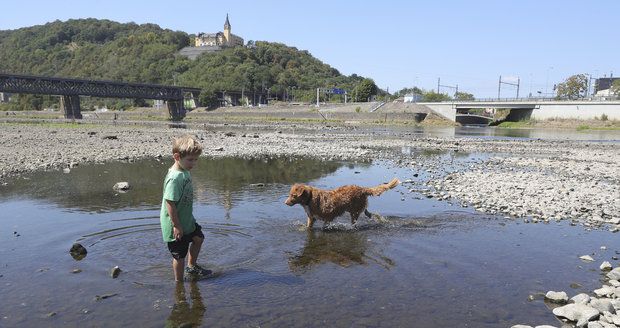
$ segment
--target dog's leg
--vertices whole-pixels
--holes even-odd
[[[359,217],[359,215],[362,213],[356,212],[350,212],[351,218],[351,224],[354,225]]]
[[[368,218],[372,218],[372,213],[370,212],[366,209],[364,209],[364,213]]]
[[[315,221],[316,220],[309,216],[307,218],[307,228],[310,229],[312,228]]]

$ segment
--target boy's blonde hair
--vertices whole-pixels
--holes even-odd
[[[187,135],[177,138],[173,142],[173,146],[172,150],[173,154],[178,152],[182,158],[188,155],[197,155],[199,156],[202,152],[203,148],[193,136],[189,135]]]

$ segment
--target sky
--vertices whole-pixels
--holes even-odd
[[[516,97],[517,87],[510,84],[519,83],[519,96],[541,93],[551,95],[554,85],[575,74],[589,74],[594,78],[620,74],[620,37],[618,21],[620,14],[620,0],[596,0],[588,1],[566,0],[437,0],[433,1],[397,0],[366,1],[242,0],[211,1],[205,0],[94,1],[88,0],[21,0],[3,2],[0,8],[0,31],[44,24],[51,21],[84,18],[110,19],[118,22],[153,23],[163,28],[191,33],[222,31],[225,18],[229,15],[232,33],[248,40],[278,42],[304,50],[346,75],[356,74],[373,79],[380,88],[393,93],[403,88],[416,86],[428,90],[436,90],[440,79],[440,92],[452,94],[457,86],[460,91],[471,93],[478,98],[497,97],[501,75],[500,97]]]

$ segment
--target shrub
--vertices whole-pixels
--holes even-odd
[[[587,125],[580,125],[577,127],[577,131],[587,130],[591,128]]]
[[[606,114],[602,114],[600,120],[603,121],[607,121],[609,119],[607,115]]]
[[[358,105],[355,109],[356,113],[360,113],[361,109],[360,105],[359,107]]]

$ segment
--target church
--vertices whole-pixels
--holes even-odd
[[[210,46],[227,47],[244,46],[244,39],[236,35],[232,34],[228,15],[227,13],[223,32],[211,33],[200,33],[196,36],[194,46],[197,47]]]

